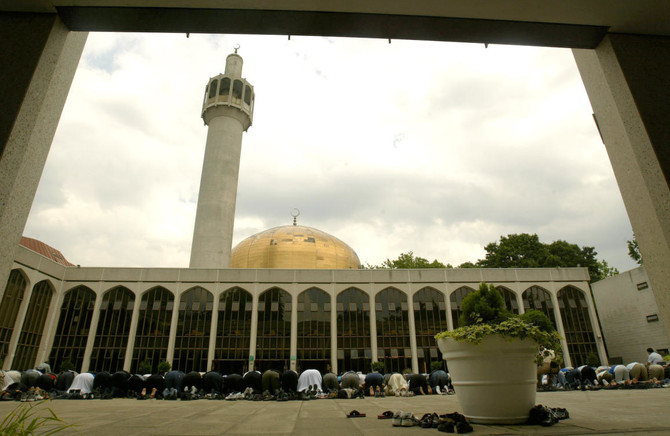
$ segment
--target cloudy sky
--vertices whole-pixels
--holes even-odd
[[[238,191],[234,243],[267,228],[291,223],[290,210],[300,208],[299,223],[329,232],[352,246],[363,263],[376,264],[405,252],[455,265],[484,257],[484,245],[510,233],[537,233],[544,243],[559,239],[596,248],[601,258],[623,271],[636,266],[627,256],[626,241],[633,236],[607,155],[592,119],[592,111],[570,50],[507,46],[358,39],[250,36],[133,34],[90,34],[51,151],[24,234],[59,248],[71,262],[85,266],[131,266],[188,267],[206,133],[200,113],[207,78],[223,72],[227,56],[238,43],[245,62],[243,73],[257,91],[253,126],[244,134]]]

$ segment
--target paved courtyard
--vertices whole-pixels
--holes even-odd
[[[378,420],[377,415],[387,410],[411,411],[419,418],[426,412],[446,413],[461,410],[456,396],[429,396],[408,398],[374,398],[343,400],[339,399],[279,402],[224,401],[218,400],[177,401],[116,399],[112,400],[58,400],[49,402],[39,407],[48,407],[68,423],[76,423],[79,427],[65,434],[106,435],[224,435],[290,434],[311,436],[342,435],[358,435],[429,434],[439,432],[435,429],[391,427],[391,420]],[[474,434],[483,435],[522,434],[560,435],[577,434],[670,434],[670,388],[664,389],[583,392],[579,391],[538,393],[536,403],[554,407],[566,407],[571,418],[551,427],[515,425],[509,426],[474,425]],[[0,402],[0,416],[4,417],[21,402]],[[367,414],[366,418],[347,418],[345,414],[354,409]]]

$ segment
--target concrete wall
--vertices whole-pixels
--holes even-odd
[[[626,364],[634,361],[645,362],[648,356],[646,349],[650,347],[657,349],[670,349],[670,340],[666,333],[665,326],[666,320],[664,314],[660,313],[644,265],[637,268],[592,284],[593,293],[610,359],[616,361],[620,358]],[[648,322],[646,317],[652,315],[658,315],[658,321]],[[644,283],[648,284],[645,289]]]

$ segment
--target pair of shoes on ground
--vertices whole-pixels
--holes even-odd
[[[531,409],[527,424],[532,425],[552,426],[560,420],[567,419],[569,418],[569,412],[563,408],[552,408],[540,405],[536,405]]]
[[[469,433],[473,431],[472,427],[465,417],[465,416],[457,412],[447,414],[439,415],[439,422],[437,427],[440,432],[452,433],[456,432],[460,434]]]
[[[439,424],[440,419],[437,413],[425,413],[419,420],[418,425],[423,428],[437,428]]]
[[[346,415],[349,418],[355,418],[362,417],[366,417],[366,413],[362,413],[356,410],[353,410]]]
[[[392,425],[396,427],[410,427],[415,426],[419,424],[419,420],[416,418],[412,412],[396,411],[392,418]]]

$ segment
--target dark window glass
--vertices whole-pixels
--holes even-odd
[[[232,373],[242,373],[248,359],[249,353],[252,311],[243,309],[252,305],[252,295],[242,288],[234,287],[221,294],[219,303],[214,367],[227,374]]]
[[[498,286],[496,287],[503,297],[506,309],[513,313],[518,314],[519,312],[518,305],[516,297],[516,294],[507,288],[502,286]]]
[[[251,101],[251,89],[249,85],[245,86],[244,102],[248,105],[250,105]],[[313,240],[311,241],[307,241],[310,242],[314,242],[313,238],[309,238]]]
[[[279,288],[272,288],[259,295],[259,308],[263,306],[263,311],[258,313],[256,360],[263,362],[262,367],[273,367],[277,370],[289,365],[291,328],[291,295]]]
[[[438,348],[434,337],[437,333],[448,330],[446,311],[440,310],[439,305],[440,300],[444,303],[444,294],[433,288],[427,287],[420,290],[414,294],[413,299],[415,326],[418,356],[419,356],[419,372],[429,373],[431,371],[430,366],[431,362],[426,360],[425,356],[436,357]],[[441,356],[440,359],[433,359],[441,362]]]
[[[228,100],[228,97],[230,93],[230,89],[231,79],[226,77],[224,77],[221,81],[220,85],[219,94],[220,96],[224,96],[225,97],[220,100]]]
[[[37,354],[49,309],[53,293],[53,289],[49,282],[45,280],[38,283],[34,286],[16,350],[16,355],[12,367],[24,370],[35,367]]]
[[[348,288],[337,295],[336,304],[337,312],[338,372],[350,370],[366,372],[370,371],[371,356],[368,352],[371,348],[369,308],[369,296],[357,288]]]
[[[201,287],[194,287],[181,295],[176,336],[173,368],[187,373],[191,371],[206,371],[208,355],[212,312],[207,309],[207,304],[213,303],[213,294]]]
[[[535,309],[545,313],[551,320],[556,329],[556,322],[550,293],[542,288],[537,286],[533,286],[529,288],[522,294],[525,310]]]
[[[11,270],[0,308],[0,358],[3,362],[9,353],[8,347],[21,303],[24,297],[24,293],[27,283],[23,273],[18,270]]]
[[[162,287],[155,287],[146,292],[142,296],[135,339],[131,369],[134,373],[138,371],[139,363],[148,360],[152,363],[152,371],[157,371],[158,364],[166,359],[170,334],[172,311],[174,296],[170,291]]]
[[[112,373],[123,368],[132,315],[132,304],[134,304],[134,294],[127,288],[119,286],[105,293],[103,299],[106,309],[101,308],[91,357],[89,369],[93,371],[107,371]],[[131,310],[127,309],[129,302],[131,306]]]
[[[58,323],[51,352],[50,363],[55,373],[59,372],[61,364],[65,361],[71,362],[77,371],[81,370],[93,312],[96,295],[92,290],[84,286],[78,286],[67,292],[63,299]]]
[[[317,369],[324,372],[329,366],[331,354],[330,311],[324,307],[330,303],[330,296],[323,290],[316,288],[311,288],[298,295],[298,306],[302,305],[310,311],[298,311],[297,316],[297,356],[299,365],[303,369]]]
[[[210,83],[209,93],[208,94],[208,98],[213,98],[216,96],[218,81],[219,80],[215,79]]]
[[[595,338],[588,310],[588,306],[585,294],[575,287],[567,286],[560,290],[557,295],[558,301],[563,303],[563,307],[559,310],[565,333],[565,337],[573,366],[576,367],[586,364],[586,357],[591,352],[597,353]]]
[[[238,103],[240,103],[242,98],[243,87],[243,83],[239,80],[234,80],[233,85],[232,95],[233,97],[233,102]]]
[[[381,303],[381,310],[376,310],[377,338],[377,347],[384,352],[384,358],[383,360],[386,365],[386,371],[395,372],[401,372],[407,368],[411,368],[411,356],[402,356],[398,353],[397,348],[410,348],[409,327],[409,316],[407,308],[407,298],[406,294],[395,288],[387,288],[378,293],[375,297],[375,303],[378,308]]]
[[[469,294],[475,290],[471,288],[466,286],[464,286],[459,288],[452,292],[450,296],[451,314],[454,328],[459,327],[460,323],[460,317],[462,312],[461,308],[462,300]]]

